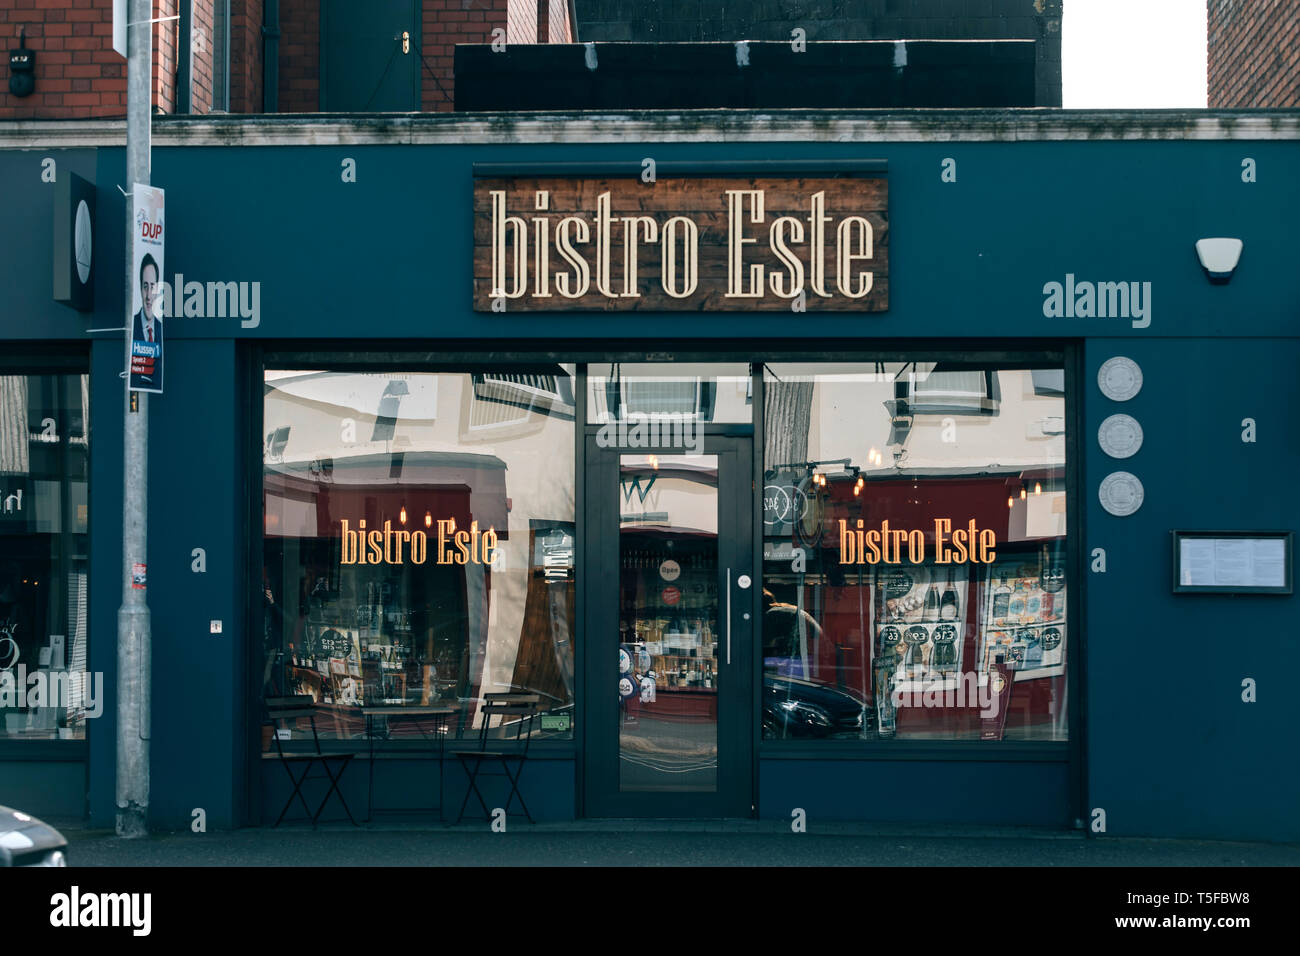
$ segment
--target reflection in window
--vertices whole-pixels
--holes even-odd
[[[588,379],[588,421],[597,424],[612,422],[684,422],[702,425],[710,423],[746,423],[752,421],[752,381],[747,364],[692,364],[688,363],[654,364],[604,363],[590,365]]]
[[[310,695],[328,719],[316,723],[334,737],[351,738],[365,733],[365,707],[452,707],[451,734],[475,733],[479,704],[486,692],[537,692],[543,699],[542,734],[568,736],[572,729],[574,597],[574,408],[571,369],[551,365],[534,373],[343,373],[324,371],[267,371],[265,389],[265,693]],[[420,735],[418,722],[393,722],[391,733]]]
[[[86,718],[99,716],[104,707],[103,680],[87,672],[88,522],[88,448],[89,392],[87,375],[0,375],[0,739],[85,739]]]
[[[773,364],[765,369],[764,513],[763,726],[765,738],[927,739],[1066,739],[1067,618],[1064,395],[1059,369],[1007,369],[968,363],[891,362],[840,366]]]

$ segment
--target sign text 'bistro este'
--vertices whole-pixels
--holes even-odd
[[[792,309],[883,312],[888,306],[888,246],[887,179],[878,177],[764,178],[700,176],[645,183],[637,178],[504,177],[476,179],[474,193],[474,309],[481,311],[785,311]]]

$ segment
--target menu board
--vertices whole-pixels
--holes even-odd
[[[1291,593],[1291,534],[1287,532],[1265,535],[1175,532],[1175,591],[1252,591],[1282,593]]]
[[[983,612],[981,617],[978,665],[982,683],[998,669],[998,657],[1016,681],[1058,676],[1064,673],[1067,637],[1066,578],[1064,556],[1041,553],[1001,558],[985,571]]]

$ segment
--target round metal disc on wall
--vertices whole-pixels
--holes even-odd
[[[1128,472],[1120,471],[1109,474],[1101,483],[1098,494],[1101,505],[1110,514],[1116,516],[1127,516],[1136,512],[1142,505],[1144,498],[1144,490],[1139,478]]]
[[[1121,356],[1115,356],[1103,363],[1098,372],[1098,386],[1105,397],[1118,402],[1128,401],[1138,394],[1142,387],[1143,381],[1142,371],[1136,362],[1129,358]]]
[[[1098,442],[1101,448],[1108,456],[1118,459],[1126,459],[1137,453],[1143,442],[1143,431],[1139,422],[1128,414],[1116,414],[1108,417],[1099,425]]]

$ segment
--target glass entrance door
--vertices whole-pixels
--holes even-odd
[[[749,816],[752,805],[752,624],[753,583],[751,523],[752,482],[749,438],[703,436],[697,449],[607,448],[594,435],[587,444],[587,638],[588,670],[585,772],[588,816]]]

